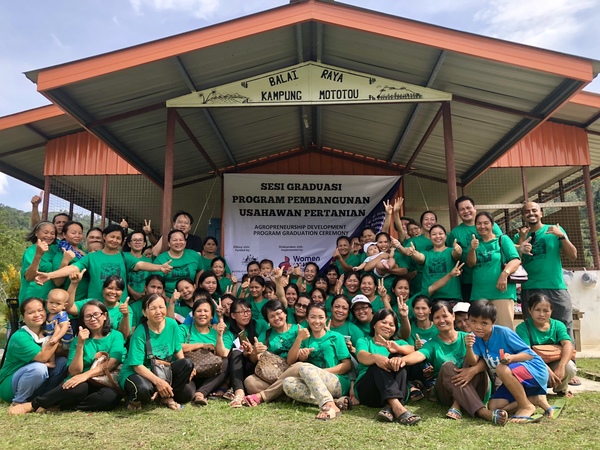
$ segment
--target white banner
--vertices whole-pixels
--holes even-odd
[[[275,266],[286,267],[290,265],[314,262],[320,267],[327,265],[336,246],[336,239],[340,236],[350,236],[393,189],[401,177],[395,176],[327,176],[305,175],[235,174],[224,174],[223,240],[225,257],[231,270],[238,275],[245,273],[247,263],[252,260],[271,259]]]
[[[256,106],[330,104],[424,102],[450,101],[453,97],[450,93],[412,84],[315,62],[307,62],[231,83],[178,97],[167,101],[167,107],[211,107]]]

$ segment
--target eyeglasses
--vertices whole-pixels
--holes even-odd
[[[295,306],[296,308],[301,309],[307,309],[309,305],[302,304],[296,303]]]
[[[86,321],[91,321],[92,319],[97,320],[104,314],[101,312],[97,312],[92,314],[87,314],[83,316],[83,319]]]
[[[359,312],[364,311],[370,309],[370,307],[368,306],[364,306],[362,307],[357,307],[352,310],[355,312]]]
[[[241,310],[233,312],[234,314],[249,315],[251,314],[251,310]]]

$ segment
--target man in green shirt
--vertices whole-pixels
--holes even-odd
[[[569,240],[565,230],[558,225],[546,225],[542,223],[543,211],[539,204],[532,202],[526,202],[522,209],[523,217],[526,224],[515,237],[515,241],[522,256],[522,263],[528,274],[528,281],[522,284],[521,298],[523,315],[526,320],[529,316],[528,299],[535,293],[540,293],[549,298],[553,306],[552,318],[559,320],[565,324],[571,338],[573,338],[572,302],[563,278],[561,258],[561,248],[568,259],[573,260],[577,259],[577,249]]]

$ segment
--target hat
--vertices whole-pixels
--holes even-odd
[[[368,248],[373,245],[377,245],[377,243],[375,242],[369,242],[365,244],[364,243],[363,249],[364,253],[367,253]]]
[[[368,298],[365,296],[361,294],[357,295],[352,299],[352,310],[356,304],[363,303],[367,304],[372,307],[372,305]]]
[[[464,302],[457,302],[453,308],[453,313],[458,313],[456,312],[464,313],[468,313],[470,307],[470,303]]]

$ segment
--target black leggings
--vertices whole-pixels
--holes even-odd
[[[193,393],[190,389],[187,389],[187,384],[191,383],[190,378],[193,368],[193,363],[189,360],[184,358],[175,361],[171,363],[172,375],[172,381],[171,385],[174,393],[174,400],[179,403],[186,403],[192,400]],[[149,403],[156,391],[155,386],[147,379],[136,373],[128,376],[125,382],[125,388],[126,398],[128,402],[135,401],[139,401],[143,404]]]
[[[214,377],[207,378],[195,376],[191,382],[187,384],[185,388],[187,396],[193,397],[196,392],[201,392],[206,399],[211,392],[213,392],[222,385],[229,375],[228,368],[229,363],[227,358],[223,358],[222,369],[221,373]]]
[[[387,405],[387,400],[392,399],[398,399],[403,405],[407,396],[407,373],[404,368],[396,372],[388,372],[373,364],[361,378],[356,385],[356,390],[361,404],[370,407],[381,407]]]
[[[60,385],[43,395],[33,399],[32,404],[34,411],[40,407],[47,409],[52,407],[59,406],[61,410],[74,409],[84,411],[108,411],[114,409],[120,402],[122,398],[122,394],[116,390],[110,387],[104,387],[95,385],[89,382],[83,382],[72,388],[65,389]]]
[[[231,350],[228,357],[229,361],[230,384],[234,390],[244,390],[244,383],[245,378],[253,374],[256,364],[253,364],[248,358],[244,357],[242,352],[237,350]]]

